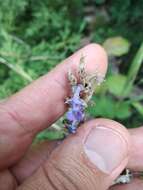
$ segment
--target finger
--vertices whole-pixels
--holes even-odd
[[[41,165],[48,159],[52,151],[58,146],[60,142],[58,141],[48,141],[44,142],[40,142],[42,143],[32,145],[28,150],[22,159],[12,167],[10,169],[11,172],[14,177],[15,177],[18,184],[22,183],[25,179],[32,175],[40,166]]]
[[[143,188],[143,180],[139,179],[134,179],[131,183],[123,185],[119,185],[111,187],[110,190],[142,190]]]
[[[34,131],[36,132],[40,130],[49,125],[63,114],[65,110],[64,100],[69,93],[69,86],[68,82],[67,75],[69,69],[76,73],[77,71],[81,55],[85,55],[86,68],[87,72],[91,74],[95,73],[97,69],[100,74],[105,75],[107,67],[107,59],[106,55],[104,51],[100,46],[95,44],[91,44],[80,50],[76,53],[67,59],[61,64],[59,65],[47,75],[44,76],[39,79],[18,93],[10,98],[7,102],[6,107],[9,111],[9,112],[16,121],[28,131]]]
[[[0,146],[0,168],[5,168],[3,167],[9,166],[17,161],[24,153],[29,145],[32,141],[33,136],[39,131],[43,129],[49,125],[64,113],[65,109],[64,100],[69,93],[67,75],[68,70],[70,69],[76,72],[82,54],[87,57],[85,59],[86,63],[86,69],[88,73],[94,73],[97,69],[100,74],[104,75],[106,71],[107,67],[107,59],[106,55],[104,51],[100,46],[95,44],[91,44],[80,50],[69,58],[59,65],[52,71],[49,74],[42,77],[18,93],[7,100],[0,104],[0,113],[1,117],[0,120],[0,137],[1,141]]]
[[[131,129],[129,131],[131,135],[132,141],[131,156],[129,160],[129,162],[127,167],[131,169],[131,170],[138,171],[143,171],[143,127],[139,127],[141,128]]]
[[[125,167],[128,161],[130,146],[130,139],[129,135],[127,131],[123,126],[116,122],[110,120],[104,119],[97,119],[84,124],[78,131],[76,135],[72,135],[68,138],[60,145],[53,151],[50,157],[43,167],[39,168],[36,173],[23,183],[19,188],[19,190],[45,189],[56,190],[68,189],[72,190],[76,189],[87,190],[87,189],[94,190],[105,190],[109,188],[113,181],[121,172]]]
[[[4,170],[0,172],[0,189],[3,190],[15,190],[17,186],[16,180],[15,179],[11,174],[9,171],[10,170]]]

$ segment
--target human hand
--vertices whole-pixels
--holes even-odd
[[[59,144],[57,141],[49,142],[44,142],[36,146],[30,146],[35,135],[40,131],[49,126],[65,112],[64,98],[68,96],[69,86],[68,88],[67,73],[70,67],[74,71],[77,69],[81,54],[85,55],[87,66],[86,70],[90,73],[94,73],[98,67],[98,72],[104,75],[107,68],[107,59],[106,54],[100,46],[95,44],[91,44],[80,50],[64,61],[48,74],[40,78],[19,92],[0,103],[0,186],[0,190],[42,190],[46,189],[51,190],[62,190],[66,189],[71,190],[105,190],[109,188],[112,183],[125,167],[129,168],[136,171],[143,170],[143,140],[142,136],[143,128],[133,129],[127,131],[120,123],[106,119],[95,119],[84,124],[78,129],[77,134],[70,136]],[[138,178],[127,185],[120,185],[110,188],[113,190],[143,189],[143,185]]]

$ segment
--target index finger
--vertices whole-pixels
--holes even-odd
[[[11,97],[6,103],[5,108],[8,112],[11,117],[21,126],[23,126],[26,131],[33,132],[37,132],[43,129],[48,126],[60,117],[65,111],[64,99],[68,96],[69,90],[69,86],[67,78],[67,73],[69,69],[76,72],[79,62],[81,55],[85,55],[86,69],[88,73],[94,73],[96,70],[104,76],[107,68],[107,59],[106,54],[103,49],[103,48],[96,44],[90,44],[77,52],[70,57],[64,61],[53,70],[46,75],[40,78],[16,94]]]

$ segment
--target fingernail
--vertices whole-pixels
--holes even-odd
[[[127,154],[127,143],[120,133],[115,131],[115,130],[102,126],[97,126],[92,129],[89,134],[85,141],[84,148],[86,154],[89,159],[92,163],[96,165],[96,167],[106,173],[110,173],[121,164],[122,161],[126,158]]]

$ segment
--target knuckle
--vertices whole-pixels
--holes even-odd
[[[81,190],[89,189],[91,190],[96,188],[98,182],[95,178],[95,176],[98,171],[97,171],[87,164],[87,160],[84,159],[84,154],[72,146],[73,145],[68,144],[68,151],[66,145],[64,146],[64,150],[60,148],[60,151],[55,150],[52,154],[45,166],[44,165],[47,174],[48,172],[48,180],[49,182],[49,178],[54,181],[54,183],[56,186],[58,190],[66,189],[67,190]],[[71,151],[72,149],[72,153],[71,155]],[[65,151],[66,148],[66,153]]]
[[[1,114],[0,123],[0,127],[4,128],[8,130],[13,130],[10,132],[14,131],[15,135],[21,133],[19,134],[27,135],[28,133],[30,134],[29,132],[24,125],[23,120],[20,115],[20,113],[15,110],[17,109],[13,109],[11,105],[10,107],[8,104],[0,104],[0,116]]]
[[[56,190],[79,190],[78,186],[76,185],[72,179],[69,174],[67,176],[67,172],[63,169],[60,167],[56,165],[51,163],[48,163],[48,168],[46,167],[42,167],[45,169],[43,169],[48,182],[53,189]]]

